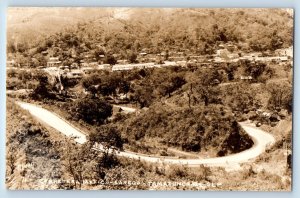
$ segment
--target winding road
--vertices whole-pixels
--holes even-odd
[[[243,129],[247,132],[254,142],[254,144],[251,148],[239,153],[230,155],[229,156],[209,158],[205,159],[181,159],[173,157],[161,157],[141,154],[127,151],[123,151],[117,152],[117,155],[120,156],[154,163],[169,164],[186,165],[190,167],[195,167],[201,165],[225,167],[229,167],[233,169],[237,169],[241,166],[238,164],[247,162],[255,158],[265,151],[266,147],[271,145],[275,142],[275,138],[272,135],[246,123],[239,123]],[[20,102],[16,102],[20,107],[28,111],[41,122],[46,124],[50,126],[65,135],[69,137],[74,137],[74,139],[77,143],[82,144],[87,141],[86,133],[85,133],[73,126],[65,120],[56,114],[36,105],[28,103]],[[103,146],[98,145],[97,149],[101,150]]]

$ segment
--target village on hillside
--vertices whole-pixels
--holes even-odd
[[[237,49],[237,46],[232,44],[219,44],[215,54],[206,56],[202,55],[186,54],[183,52],[163,52],[159,54],[148,54],[146,49],[139,53],[136,59],[137,63],[133,64],[129,64],[129,60],[117,60],[115,65],[108,64],[104,64],[105,61],[93,62],[92,55],[88,54],[85,55],[83,60],[80,61],[80,64],[76,63],[72,63],[69,65],[62,65],[62,61],[57,57],[47,56],[47,52],[42,53],[48,57],[47,65],[42,66],[38,66],[38,68],[45,71],[51,75],[65,75],[69,78],[82,78],[83,75],[88,74],[92,71],[95,70],[120,71],[136,69],[141,69],[157,67],[179,66],[184,67],[219,67],[226,63],[235,63],[239,61],[251,61],[251,63],[260,62],[267,63],[271,62],[279,64],[288,64],[293,65],[293,47],[282,49],[278,49],[272,52],[271,51],[263,52],[245,53]],[[7,61],[7,70],[11,69],[30,68],[30,65],[21,65],[13,59]],[[101,59],[105,59],[105,55],[99,55]],[[244,79],[244,75],[239,78]],[[118,54],[113,55],[117,58]]]
[[[29,8],[10,8],[8,12],[6,77],[6,185],[8,189],[73,190],[146,190],[287,191],[292,190],[292,143],[294,50],[293,45],[293,9],[198,8],[45,8]]]

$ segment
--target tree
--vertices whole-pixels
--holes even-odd
[[[96,180],[99,185],[100,180],[104,180],[109,177],[108,175],[109,169],[113,168],[121,163],[115,155],[115,154],[109,151],[109,149],[101,150],[97,150],[93,149],[93,146],[97,140],[93,138],[89,139],[93,141],[89,141],[81,145],[76,144],[71,137],[71,139],[67,139],[63,142],[65,146],[60,151],[62,156],[61,161],[63,168],[64,173],[72,177],[73,183],[73,188],[77,189],[81,189],[83,184],[84,184],[84,180]],[[104,137],[108,137],[104,140],[102,137],[101,141],[103,140],[111,143],[116,139],[114,134]],[[96,137],[95,133],[91,133],[91,136]],[[110,144],[115,145],[119,146],[119,144]],[[102,135],[101,133],[97,135]],[[110,137],[113,139],[111,141]],[[106,142],[101,142],[104,144]]]
[[[244,71],[246,75],[252,76],[253,79],[258,80],[259,77],[265,72],[266,68],[266,64],[261,62],[258,62],[252,63],[249,61],[245,61],[243,67],[244,67]]]
[[[182,87],[186,82],[183,76],[175,74],[171,76],[163,82],[162,83],[159,87],[160,88],[160,92],[163,96],[168,95],[170,97],[172,92],[173,92]]]
[[[97,92],[97,90],[96,86],[100,84],[101,83],[101,79],[100,75],[96,74],[92,74],[88,76],[85,76],[81,81],[81,83],[83,87],[84,88],[88,91],[89,91],[95,96]]]
[[[110,74],[102,76],[101,77],[101,83],[99,84],[98,91],[101,95],[106,96],[111,95],[115,95],[116,91],[118,87],[119,81],[121,79],[119,75],[116,73],[110,73]]]
[[[23,72],[19,72],[17,77],[22,81],[22,83],[26,84],[26,83],[32,79],[32,75],[31,72],[27,71],[21,71]]]
[[[97,61],[101,60],[100,54],[101,55],[105,55],[105,50],[102,48],[97,48],[96,50],[95,48],[94,55],[94,56]]]
[[[24,43],[17,43],[16,47],[17,51],[21,53],[25,53],[29,48],[28,43],[22,42]]]
[[[61,92],[59,93],[63,93],[66,97],[68,93],[68,89],[75,86],[76,84],[77,86],[78,80],[76,79],[68,78],[67,76],[61,75],[57,78],[60,78],[60,80],[58,79],[59,82],[61,87],[59,91]]]
[[[104,60],[104,63],[112,65],[115,65],[117,62],[116,58],[112,55],[108,54],[108,56],[107,54]]]
[[[224,92],[222,97],[227,105],[231,107],[232,110],[244,113],[254,109],[259,108],[260,104],[256,99],[256,92],[247,85],[242,83],[243,84],[236,84],[230,85],[225,87],[225,92]]]
[[[134,52],[130,51],[127,56],[127,58],[130,63],[137,63],[137,54]]]
[[[15,60],[19,65],[19,66],[23,67],[21,66],[28,66],[30,61],[30,60],[31,59],[23,54],[19,54],[19,52],[16,56]]]
[[[212,70],[204,70],[206,71],[201,71],[201,73],[197,74],[199,76],[197,80],[196,79],[195,87],[196,91],[204,102],[205,106],[208,106],[209,103],[220,103],[219,97],[220,91],[219,87],[216,86],[221,82],[223,78],[221,74],[216,70],[210,71]]]
[[[102,124],[108,117],[112,115],[112,106],[108,103],[104,101],[97,98],[89,97],[84,97],[86,98],[78,99],[72,103],[71,112],[75,118],[80,119],[90,124]]]
[[[124,143],[120,132],[116,127],[103,125],[103,126],[98,127],[97,130],[92,132],[89,136],[89,140],[92,144],[97,143],[102,144],[105,150],[114,149],[122,149],[123,147],[123,143]]]
[[[235,63],[230,63],[226,68],[227,76],[229,81],[235,80],[234,79],[235,72],[237,69],[238,65]]]
[[[169,50],[166,50],[164,57],[164,59],[166,62],[169,58]]]
[[[282,47],[283,43],[284,43],[282,38],[278,36],[277,31],[274,31],[272,35],[272,37],[270,43],[270,48],[273,50],[280,49]]]
[[[43,54],[38,53],[33,56],[37,61],[36,67],[37,66],[46,66],[47,65],[47,61],[45,57],[46,56],[41,55]]]
[[[268,107],[273,110],[277,110],[284,109],[288,110],[288,112],[291,112],[292,110],[292,89],[291,85],[287,82],[282,82],[278,83],[274,82],[267,85],[267,89],[271,95],[268,102]]]
[[[209,86],[204,86],[198,85],[196,88],[197,93],[200,94],[200,98],[204,101],[204,105],[207,106],[212,103],[214,104],[218,104],[221,103],[220,96],[220,91],[219,87]]]
[[[138,85],[134,87],[134,92],[132,98],[132,100],[137,101],[135,102],[139,103],[141,108],[150,106],[150,103],[151,105],[153,99],[152,95],[153,89],[149,86],[140,86]]]
[[[116,127],[108,126],[99,126],[96,131],[94,131],[90,134],[88,138],[92,145],[96,143],[102,145],[103,150],[103,154],[102,158],[98,161],[98,166],[100,165],[101,167],[106,168],[111,168],[119,164],[119,162],[112,151],[116,150],[114,149],[122,150],[124,142],[119,131]]]
[[[42,72],[39,72],[32,78],[37,79],[38,83],[37,87],[35,88],[31,94],[31,97],[35,100],[50,99],[54,99],[56,98],[54,94],[52,93],[51,92],[52,88],[48,81],[48,75]]]
[[[77,182],[79,185],[78,189],[79,188],[80,190],[83,183],[84,178],[83,177],[83,173],[85,169],[84,166],[83,156],[87,153],[80,152],[80,147],[73,142],[72,140],[66,139],[66,142],[64,150],[62,153],[62,164],[66,172],[66,173],[70,174],[73,179],[74,184],[73,184],[75,189],[77,189]]]
[[[104,152],[92,149],[93,144],[89,141],[83,144],[84,145],[79,145],[74,142],[72,138],[71,139],[67,139],[63,142],[65,146],[61,150],[62,156],[61,161],[64,172],[68,175],[72,177],[73,183],[73,188],[77,189],[81,189],[84,182],[84,180],[94,180],[98,181],[103,180],[106,176],[106,170],[113,167],[118,164],[118,161],[114,156],[115,162],[112,166],[108,167],[104,167],[103,163],[102,163],[104,159],[106,159]]]
[[[124,80],[119,81],[119,86],[118,84],[119,92],[125,94],[126,94],[126,98],[127,96],[127,94],[130,90],[130,82],[127,81],[123,79]]]

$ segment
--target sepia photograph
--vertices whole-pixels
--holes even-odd
[[[5,178],[6,188],[10,190],[172,190],[207,191],[292,191],[292,164],[293,66],[294,10],[283,8],[151,8],[109,7],[9,7],[7,11],[6,40],[6,171]]]

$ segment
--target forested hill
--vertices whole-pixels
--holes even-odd
[[[220,42],[238,44],[239,49],[255,51],[272,50],[292,45],[293,23],[293,16],[289,10],[283,9],[173,9],[161,9],[151,8],[144,9],[138,8],[128,9],[130,8],[113,9],[109,8],[93,9],[64,8],[56,9],[47,8],[46,11],[38,10],[27,13],[23,10],[10,10],[8,18],[8,52],[16,52],[29,53],[29,55],[35,55],[45,51],[51,52],[56,47],[58,52],[67,51],[74,48],[72,52],[80,56],[83,52],[98,51],[110,52],[114,54],[120,54],[122,59],[127,53],[145,51],[148,53],[160,53],[164,51],[168,51],[185,52],[197,54],[211,54],[215,52],[216,47]],[[19,17],[18,12],[23,12]]]

